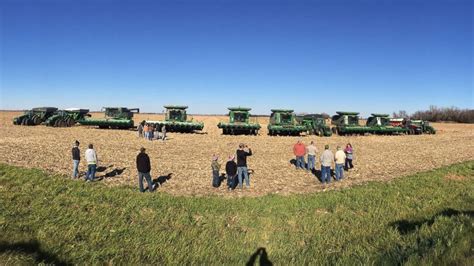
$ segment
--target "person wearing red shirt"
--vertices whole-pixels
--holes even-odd
[[[301,168],[301,169],[305,169],[305,162],[304,158],[306,154],[306,148],[304,144],[303,144],[301,140],[297,140],[299,141],[294,145],[293,150],[294,154],[296,157],[296,169]]]

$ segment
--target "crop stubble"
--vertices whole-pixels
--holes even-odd
[[[258,136],[224,136],[216,126],[218,122],[227,120],[226,116],[194,116],[195,120],[204,121],[205,127],[202,134],[190,134],[168,133],[169,140],[165,142],[140,140],[134,130],[104,130],[80,126],[69,128],[54,128],[42,126],[28,127],[11,125],[13,117],[21,113],[15,112],[0,112],[0,162],[21,166],[41,168],[45,170],[70,176],[72,167],[70,150],[75,139],[80,140],[82,157],[88,143],[93,143],[99,158],[99,166],[108,167],[97,176],[113,175],[113,170],[126,168],[121,174],[101,180],[108,185],[137,185],[135,158],[140,147],[145,147],[152,161],[152,174],[154,178],[171,174],[171,178],[157,190],[175,195],[195,196],[214,195],[229,197],[258,196],[274,193],[286,195],[291,194],[317,192],[322,191],[324,187],[316,180],[315,176],[302,170],[295,170],[289,161],[293,159],[292,148],[298,137],[272,137],[266,135],[267,117],[258,118],[263,129]],[[394,178],[459,162],[474,159],[474,125],[465,124],[433,123],[438,131],[436,135],[406,136],[355,136],[322,138],[313,136],[300,137],[306,145],[313,139],[321,153],[327,143],[334,152],[337,145],[343,146],[348,142],[352,143],[355,151],[354,158],[355,169],[345,173],[345,179],[340,182],[334,182],[327,188],[336,189],[375,180],[386,181]],[[219,154],[222,173],[229,155],[234,153],[239,143],[247,143],[255,154],[248,159],[249,168],[254,172],[251,176],[251,188],[227,192],[225,185],[215,189],[211,185],[211,158],[213,154]],[[163,119],[161,115],[147,114],[137,114],[134,121]],[[85,160],[81,160],[80,169],[83,173],[86,169]],[[96,112],[93,116],[100,117]]]

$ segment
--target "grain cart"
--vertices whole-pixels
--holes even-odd
[[[132,120],[134,113],[139,113],[139,108],[135,108],[131,109],[124,107],[105,107],[101,109],[105,112],[105,117],[97,119],[88,118],[82,119],[77,122],[82,125],[93,126],[97,126],[100,128],[125,129],[134,128],[134,121]]]
[[[302,125],[306,126],[306,127],[308,134],[313,134],[319,136],[331,136],[332,132],[330,128],[326,125],[326,121],[323,115],[321,114],[308,114],[306,115],[298,116],[297,119]]]
[[[366,126],[369,127],[369,133],[374,134],[385,135],[404,134],[408,132],[405,128],[391,125],[391,121],[388,114],[378,114],[374,113],[367,119]]]
[[[339,135],[354,134],[365,134],[370,132],[370,128],[366,126],[359,126],[359,112],[346,112],[338,111],[336,115],[332,116],[331,123],[335,127],[332,127],[332,132]]]
[[[402,123],[403,127],[407,130],[409,135],[421,134],[425,133],[426,134],[436,134],[436,130],[430,125],[428,121],[418,120],[405,119]]]
[[[307,130],[306,126],[299,124],[296,119],[296,115],[294,114],[293,110],[283,109],[272,109],[271,112],[272,112],[268,126],[268,134],[273,136],[274,135],[290,135],[295,136],[299,135],[303,132],[306,132]]]
[[[70,109],[60,110],[58,111],[44,122],[46,126],[61,127],[69,127],[75,125],[79,120],[83,120],[86,116],[90,118],[89,109],[69,108]]]
[[[240,134],[247,134],[258,135],[258,130],[262,127],[257,123],[250,123],[250,112],[251,108],[235,107],[229,107],[229,122],[227,123],[223,122],[219,122],[217,126],[223,130],[223,134],[229,134],[233,135]]]
[[[54,115],[58,108],[52,107],[38,107],[30,110],[24,111],[26,112],[22,115],[13,119],[13,124],[16,125],[38,125],[42,123],[47,120],[50,116]]]
[[[193,132],[197,130],[201,130],[205,127],[203,122],[195,122],[191,120],[188,120],[186,110],[189,106],[167,105],[163,107],[167,110],[166,111],[165,121],[144,121],[147,123],[154,125],[160,132],[162,128],[165,125],[167,132],[174,132],[189,133]]]

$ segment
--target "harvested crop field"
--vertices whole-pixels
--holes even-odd
[[[101,181],[109,185],[137,185],[135,158],[140,147],[145,147],[152,161],[152,174],[154,178],[170,176],[157,191],[178,195],[192,196],[205,195],[215,195],[228,197],[257,196],[275,193],[286,195],[291,194],[317,192],[325,189],[316,178],[315,175],[302,170],[296,170],[289,162],[293,158],[292,147],[299,137],[267,137],[266,125],[268,118],[262,117],[258,119],[263,128],[258,136],[224,136],[216,126],[218,122],[227,120],[226,116],[194,116],[195,120],[203,121],[205,125],[204,132],[197,134],[168,133],[168,140],[164,142],[139,139],[136,132],[131,130],[104,130],[80,126],[69,128],[53,128],[42,126],[31,127],[13,126],[12,119],[20,112],[0,112],[0,162],[14,165],[39,168],[70,176],[72,166],[70,151],[73,141],[77,139],[81,142],[81,153],[84,153],[88,143],[93,143],[98,155]],[[398,177],[455,163],[474,159],[474,124],[433,123],[437,131],[437,135],[397,136],[335,136],[323,138],[312,136],[300,136],[306,145],[313,139],[321,153],[325,144],[329,144],[333,152],[338,144],[342,146],[349,142],[354,146],[354,169],[346,173],[343,181],[331,183],[326,189],[336,189],[375,180],[386,181]],[[227,156],[234,153],[239,143],[247,143],[255,154],[247,159],[251,171],[251,188],[229,192],[224,185],[218,188],[212,188],[210,163],[213,154],[219,154],[223,173]],[[155,120],[162,119],[163,115],[137,114],[134,121],[146,119]],[[80,171],[85,172],[86,165],[82,159]],[[92,116],[102,116],[96,113]]]

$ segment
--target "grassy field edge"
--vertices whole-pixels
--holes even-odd
[[[318,263],[341,264],[365,263],[392,264],[447,263],[466,264],[473,257],[474,160],[394,180],[388,183],[372,182],[348,189],[301,195],[284,196],[270,195],[257,198],[223,199],[216,196],[192,198],[171,196],[165,193],[141,194],[133,187],[119,187],[109,188],[99,183],[75,182],[58,175],[52,175],[37,169],[29,169],[0,164],[0,261],[8,264],[48,262],[57,264],[110,262],[115,263],[159,263],[170,264],[193,263],[220,264],[239,264],[266,259],[276,264],[309,264]]]

